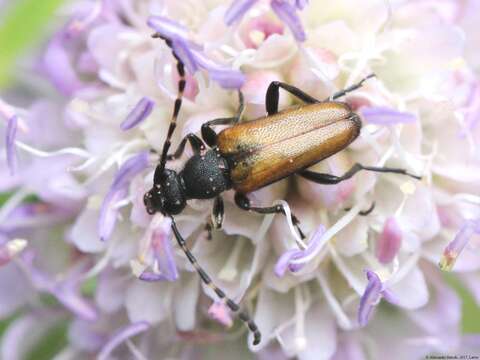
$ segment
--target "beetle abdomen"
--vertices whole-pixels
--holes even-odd
[[[351,111],[347,104],[336,102],[323,102],[286,110],[270,116],[243,123],[226,129],[219,133],[217,142],[220,152],[229,162],[233,188],[242,193],[247,193],[260,188],[316,163],[334,154],[348,146],[359,134],[361,123],[359,117]]]

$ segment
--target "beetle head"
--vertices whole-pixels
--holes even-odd
[[[162,171],[157,167],[154,177],[154,185],[144,196],[144,202],[147,212],[152,215],[157,212],[160,212],[165,215],[174,215],[179,213],[186,207],[186,200],[180,176],[174,170],[165,169]]]

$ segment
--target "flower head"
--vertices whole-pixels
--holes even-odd
[[[22,338],[40,339],[54,324],[68,324],[68,341],[59,357],[94,358],[154,358],[161,354],[188,359],[193,357],[244,358],[249,350],[261,358],[337,359],[379,357],[388,351],[392,358],[419,358],[430,353],[456,353],[476,340],[460,334],[461,301],[440,275],[437,264],[459,276],[477,295],[480,258],[478,251],[480,160],[477,149],[480,133],[477,118],[480,103],[478,51],[474,45],[478,22],[466,2],[398,2],[392,7],[374,0],[332,2],[293,0],[207,2],[149,1],[78,1],[60,12],[69,16],[47,44],[35,68],[58,92],[21,109],[0,100],[0,114],[3,126],[0,188],[6,199],[0,211],[0,290],[0,315],[13,320],[3,336],[3,352],[16,359],[29,350]],[[232,191],[223,192],[224,214],[222,229],[207,233],[213,205],[210,199],[190,199],[182,212],[173,218],[183,241],[175,242],[171,217],[146,212],[143,195],[152,185],[154,170],[169,129],[172,110],[181,103],[171,141],[173,151],[189,133],[200,137],[203,123],[215,119],[228,119],[239,114],[238,90],[244,92],[245,111],[240,113],[242,122],[266,116],[265,92],[272,81],[287,82],[320,101],[374,73],[376,77],[337,100],[344,102],[364,121],[360,133],[348,148],[311,165],[310,170],[337,184],[318,184],[296,174],[247,195],[255,207],[283,206],[283,213],[263,215],[238,209]],[[240,304],[240,318],[262,333],[262,341],[254,346],[238,323],[233,302]],[[421,174],[421,180],[399,174],[363,170],[349,177],[359,165],[403,169],[411,174]],[[187,141],[182,158],[167,160],[166,168],[180,173],[193,152]],[[280,111],[304,104],[282,88],[278,100]],[[25,100],[17,87],[8,91],[26,104],[38,87],[30,89]],[[185,76],[185,95],[181,102],[174,100]],[[198,261],[186,257],[182,248],[188,248]],[[203,269],[201,282],[196,271],[200,265]],[[222,290],[215,290],[207,278]],[[232,302],[221,297],[223,291]]]

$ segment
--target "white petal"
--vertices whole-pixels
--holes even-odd
[[[72,227],[69,234],[69,238],[80,251],[88,253],[95,253],[104,251],[106,248],[106,243],[101,241],[100,240],[97,229],[99,214],[98,210],[91,209],[87,207],[76,220],[75,224]]]
[[[337,342],[335,321],[326,304],[321,303],[317,303],[306,313],[306,324],[305,333],[307,342],[306,343],[306,350],[298,354],[298,358],[301,360],[312,360],[329,359],[335,353]]]
[[[255,312],[254,319],[262,334],[262,341],[254,350],[259,350],[266,346],[270,340],[274,337],[274,330],[280,325],[286,322],[293,317],[295,308],[294,299],[292,294],[280,294],[266,288],[261,288],[258,297],[258,301]],[[251,340],[253,339],[249,339],[249,346],[252,350]]]
[[[190,331],[195,328],[196,316],[196,311],[199,294],[199,279],[196,273],[185,274],[184,275],[175,288],[173,297],[175,322],[178,330],[183,331]]]
[[[127,291],[125,299],[125,305],[129,318],[131,322],[144,321],[154,324],[162,321],[171,315],[172,284],[158,282],[150,283],[139,281],[133,281]]]
[[[426,282],[423,273],[416,266],[402,279],[395,284],[389,287],[392,293],[398,300],[398,305],[407,309],[416,309],[422,307],[428,302],[429,294]]]
[[[368,226],[365,218],[357,217],[340,232],[336,235],[336,239],[335,246],[339,253],[343,255],[348,257],[356,255],[361,253],[366,250],[368,246],[367,242],[368,236]]]

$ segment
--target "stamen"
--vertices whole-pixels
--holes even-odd
[[[446,271],[451,271],[458,257],[464,249],[474,234],[480,234],[480,219],[473,219],[465,221],[465,222],[453,240],[448,244],[443,253],[443,255],[439,263],[440,269]]]
[[[6,134],[6,155],[8,167],[11,175],[14,175],[17,165],[17,161],[16,152],[14,147],[18,124],[18,119],[16,114],[8,119]]]
[[[294,341],[297,352],[301,352],[306,349],[307,344],[307,340],[305,334],[305,315],[307,308],[303,299],[302,292],[303,287],[297,285],[294,290],[295,303],[296,313],[295,318],[296,316],[295,327],[295,337]]]
[[[0,244],[0,267],[1,267],[7,264],[14,258],[24,250],[28,244],[27,240],[21,239],[14,239],[10,240],[3,244]]]
[[[150,115],[153,110],[155,104],[154,101],[147,97],[140,98],[140,100],[128,115],[125,120],[121,123],[120,128],[125,131],[130,129],[136,126],[146,119]]]
[[[140,321],[131,324],[125,327],[118,330],[109,340],[102,348],[97,357],[98,360],[107,360],[111,358],[110,356],[113,351],[120,345],[125,341],[130,338],[146,331],[150,328],[150,324],[145,321]]]
[[[297,244],[298,248],[304,250],[308,248],[308,247],[300,237],[298,233],[295,229],[292,219],[292,215],[291,212],[290,207],[286,201],[284,200],[275,200],[272,205],[282,205],[283,209],[285,213],[285,217],[291,233],[294,236],[296,244]]]
[[[0,208],[0,224],[3,224],[8,217],[23,201],[29,194],[30,193],[28,189],[22,187],[11,196]]]
[[[343,310],[342,307],[335,297],[333,293],[326,277],[323,272],[324,271],[319,271],[317,275],[317,280],[324,294],[326,300],[333,313],[334,313],[340,326],[345,330],[349,330],[353,328],[353,324],[352,323],[346,314]]]
[[[141,352],[133,343],[130,339],[125,341],[129,349],[134,356],[135,358],[135,360],[148,360]]]
[[[233,281],[238,274],[237,267],[238,262],[241,254],[246,242],[241,239],[237,239],[235,243],[234,247],[229,256],[224,266],[221,270],[218,275],[219,279],[226,281]]]
[[[53,157],[63,155],[73,155],[84,158],[89,159],[91,156],[91,154],[83,149],[70,147],[71,148],[65,148],[55,151],[48,152],[41,150],[35,148],[31,146],[17,140],[15,143],[18,147],[27,152],[39,157]]]

